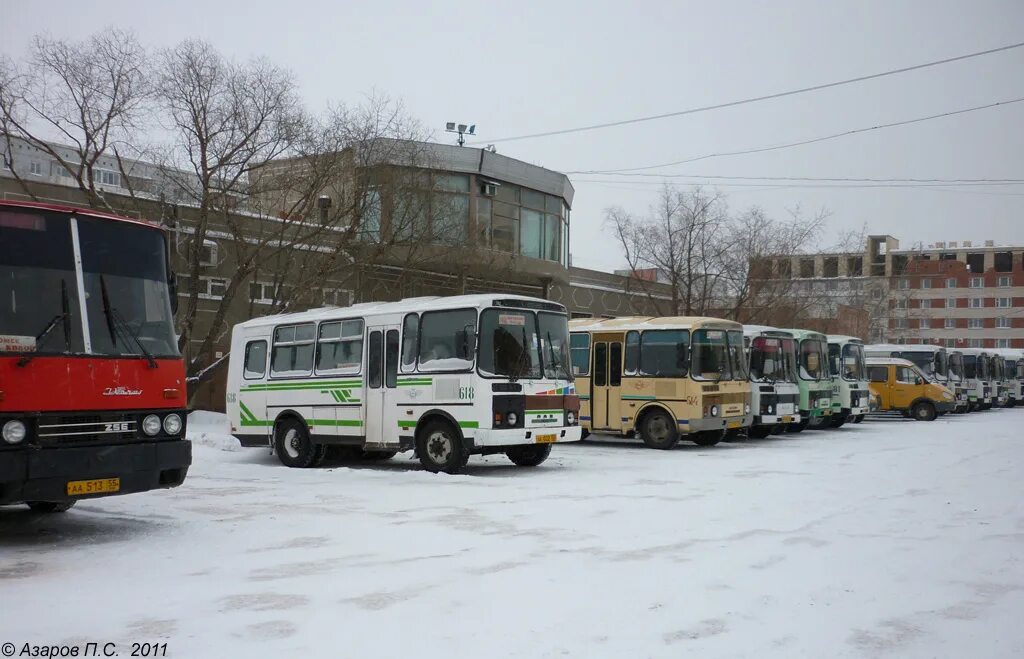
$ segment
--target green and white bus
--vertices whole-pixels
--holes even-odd
[[[405,299],[397,302],[371,303],[256,318],[234,326],[226,398],[231,431],[244,447],[270,447],[287,467],[309,467],[321,463],[332,446],[352,447],[386,458],[413,449],[427,471],[454,473],[466,465],[469,455],[503,453],[518,466],[537,466],[548,457],[552,444],[580,440],[579,407],[570,364],[567,314],[563,305],[529,297],[496,294]]]
[[[821,333],[803,329],[787,329],[797,341],[798,373],[798,384],[800,392],[799,408],[801,417],[800,423],[790,423],[786,429],[790,432],[800,432],[808,427],[821,428],[830,425],[832,384],[827,356],[827,337]]]
[[[833,384],[831,406],[831,427],[838,428],[848,421],[855,423],[860,423],[869,410],[870,393],[865,361],[864,342],[856,337],[840,335],[828,335],[828,343],[830,370]]]

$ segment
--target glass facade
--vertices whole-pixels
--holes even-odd
[[[569,208],[561,197],[475,175],[450,173],[429,173],[419,170],[388,176],[394,180],[390,187],[385,180],[375,180],[372,190],[366,195],[360,233],[365,241],[378,241],[390,238],[398,242],[428,242],[445,245],[470,245],[499,252],[568,265],[568,232]]]

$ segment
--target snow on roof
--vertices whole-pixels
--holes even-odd
[[[797,328],[788,328],[783,330],[792,333],[794,337],[800,340],[813,339],[817,339],[819,338],[827,341],[827,336],[817,331]]]
[[[851,343],[863,345],[864,344],[863,340],[858,337],[844,335],[827,335],[828,343]]]
[[[743,325],[744,336],[751,338],[762,336],[766,336],[780,338],[794,338],[792,332],[771,326],[759,325]]]
[[[742,326],[736,322],[724,319],[700,316],[690,317],[685,316],[663,317],[631,316],[606,319],[583,318],[570,321],[570,330],[577,331],[603,331],[657,329],[686,329],[706,327],[716,329],[741,330]]]
[[[865,361],[868,366],[896,365],[916,368],[916,365],[912,362],[906,359],[890,357],[867,357]]]
[[[300,312],[265,316],[248,320],[237,325],[246,328],[305,322],[310,322],[327,319],[339,319],[371,316],[385,314],[398,314],[462,308],[480,308],[493,306],[496,301],[520,301],[550,305],[565,313],[565,307],[558,303],[526,296],[507,294],[474,294],[470,295],[416,297],[390,302],[369,302],[356,304],[345,307],[323,307]]]

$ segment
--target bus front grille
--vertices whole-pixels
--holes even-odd
[[[114,441],[135,438],[137,423],[135,416],[122,413],[106,413],[104,414],[91,414],[48,416],[41,416],[38,421],[35,434],[41,444],[59,445]]]

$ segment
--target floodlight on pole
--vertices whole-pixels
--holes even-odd
[[[475,135],[475,131],[476,125],[458,124],[455,122],[446,122],[446,132],[454,133],[458,134],[457,144],[462,147],[465,143],[465,134]]]

